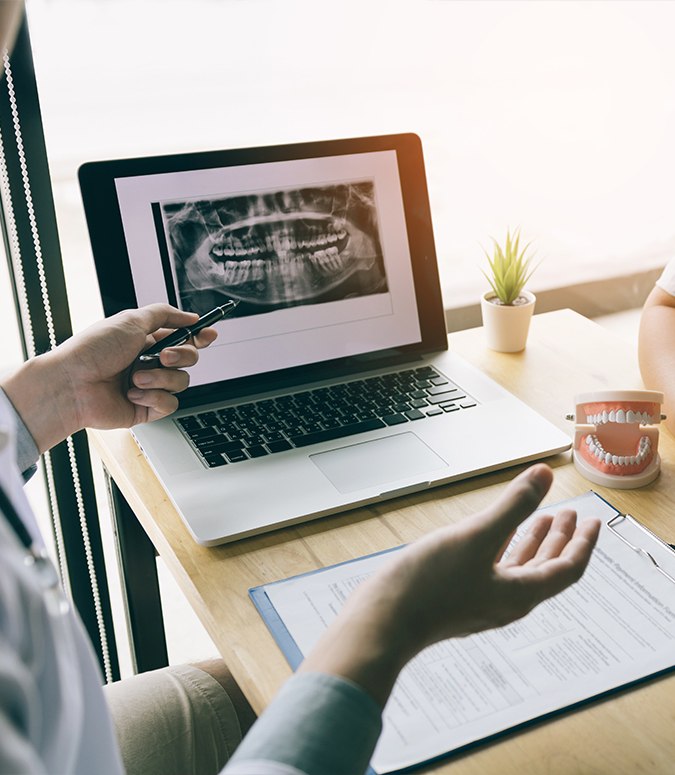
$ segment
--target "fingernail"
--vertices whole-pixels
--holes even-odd
[[[140,386],[146,386],[150,384],[152,378],[149,374],[142,372],[138,372],[134,374],[133,381],[135,385]]]
[[[165,350],[162,354],[162,360],[165,365],[173,365],[179,362],[179,354],[172,350]]]
[[[548,472],[547,467],[543,464],[537,464],[526,470],[525,473],[527,480],[538,487],[538,489],[542,489],[546,486],[546,482]],[[542,477],[546,477],[543,481],[542,482]]]

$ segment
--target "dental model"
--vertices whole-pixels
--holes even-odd
[[[656,426],[664,418],[661,414],[661,405],[664,399],[663,393],[649,390],[605,390],[575,395],[575,423],[575,433],[573,457],[576,468],[584,477],[594,483],[613,488],[628,489],[644,486],[656,478],[660,470],[660,458],[657,451],[659,432]]]

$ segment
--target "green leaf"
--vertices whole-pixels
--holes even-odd
[[[521,232],[519,228],[512,234],[508,228],[503,248],[495,238],[491,237],[493,245],[492,255],[483,247],[491,274],[483,272],[493,291],[503,304],[512,304],[518,297],[540,262],[532,266],[533,254],[527,255],[531,242],[527,243],[521,250],[520,246]]]

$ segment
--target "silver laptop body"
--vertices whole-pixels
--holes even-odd
[[[214,545],[553,454],[570,448],[568,436],[448,349],[421,146],[416,135],[406,134],[160,157],[91,162],[80,168],[80,181],[105,313],[162,300],[201,314],[231,298],[240,301],[234,316],[216,324],[220,338],[200,356],[176,416],[133,428],[134,436],[197,542]]]

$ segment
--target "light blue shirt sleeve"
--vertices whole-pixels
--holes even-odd
[[[366,771],[382,728],[381,709],[365,691],[348,680],[327,674],[307,672],[293,676],[251,729],[223,771],[223,775],[357,775]]]
[[[24,479],[28,479],[35,472],[35,464],[39,457],[39,452],[31,435],[24,423],[21,417],[16,411],[13,405],[4,391],[0,387],[0,400],[6,409],[9,416],[13,418],[16,436],[15,435],[17,465],[18,469],[23,473]]]

